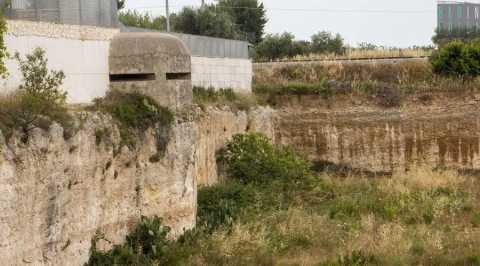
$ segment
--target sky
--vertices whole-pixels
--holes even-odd
[[[355,45],[362,42],[366,42],[393,47],[407,47],[415,45],[429,45],[436,26],[436,0],[293,0],[262,0],[267,10],[268,22],[266,26],[266,33],[274,33],[291,32],[300,40],[310,39],[311,35],[324,30],[336,33],[340,33],[348,44]],[[140,11],[147,11],[153,14],[165,14],[165,0],[127,0],[126,7]],[[173,12],[180,10],[185,6],[197,6],[201,5],[201,0],[169,0]],[[214,0],[206,0],[206,3],[210,3]]]

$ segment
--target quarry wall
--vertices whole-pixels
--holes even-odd
[[[274,138],[274,110],[267,107],[260,107],[248,112],[242,111],[235,112],[228,108],[221,109],[213,108],[208,108],[204,114],[200,116],[196,123],[196,141],[197,149],[195,157],[196,165],[196,176],[198,185],[201,186],[213,185],[221,181],[224,177],[218,170],[216,156],[218,151],[225,146],[225,143],[231,139],[233,135],[241,133],[252,132],[260,132],[271,138]]]
[[[292,97],[285,108],[277,113],[275,125],[275,139],[277,144],[291,145],[315,162],[326,162],[376,172],[406,171],[414,167],[425,165],[429,167],[451,167],[459,169],[480,170],[480,95],[456,95],[454,91],[449,95],[428,94],[433,100],[427,103],[414,99],[407,99],[405,104],[398,108],[385,109],[370,103],[362,104],[359,98],[356,103],[350,99],[334,99],[328,100],[312,97]],[[291,109],[294,105],[298,107],[301,102],[302,108]]]
[[[291,145],[313,161],[334,163],[376,172],[405,171],[418,165],[443,166],[480,170],[480,97],[428,105],[410,104],[400,108],[386,109],[367,104],[355,104],[341,99],[328,103],[323,99],[302,98],[290,97],[288,103],[280,105],[277,109],[258,107],[247,112],[223,108],[194,109],[191,115],[178,115],[164,156],[156,163],[149,159],[157,152],[153,131],[148,131],[135,150],[125,148],[118,150],[119,134],[109,117],[96,113],[81,113],[76,115],[77,123],[83,125],[71,139],[65,140],[60,126],[52,126],[48,132],[37,130],[25,145],[17,135],[8,141],[0,136],[0,251],[6,265],[81,265],[88,259],[91,239],[98,232],[104,233],[106,238],[115,243],[121,242],[131,227],[143,216],[159,215],[178,234],[195,225],[197,186],[215,185],[224,178],[216,165],[216,154],[235,133],[261,132],[273,139],[276,144]],[[107,129],[110,134],[99,143],[96,137],[97,129]],[[112,244],[101,242],[101,248],[107,248]]]
[[[195,146],[195,128],[192,121],[185,119],[178,119],[172,129],[171,136],[164,155],[157,163],[149,159],[157,152],[153,130],[147,131],[136,149],[119,148],[119,133],[109,117],[96,113],[83,113],[77,116],[80,129],[71,139],[64,140],[62,127],[53,125],[48,132],[36,130],[25,145],[18,136],[14,136],[7,142],[1,136],[0,147],[0,254],[2,258],[2,265],[82,265],[88,260],[91,240],[97,232],[105,234],[105,238],[115,243],[123,241],[126,234],[139,220],[142,215],[150,217],[156,215],[163,217],[165,224],[171,226],[175,235],[181,234],[185,230],[194,227],[196,212]],[[111,132],[99,140],[97,131]],[[108,248],[111,244],[102,240],[101,247]]]

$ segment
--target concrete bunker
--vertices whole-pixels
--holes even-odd
[[[161,105],[174,109],[178,109],[183,106],[192,104],[191,61],[191,57],[189,51],[180,39],[171,35],[159,33],[120,33],[111,40],[109,60],[110,74],[110,85],[111,89],[129,92],[138,92],[149,96],[156,100]]]

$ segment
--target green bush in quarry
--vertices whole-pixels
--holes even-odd
[[[431,57],[430,61],[434,72],[441,75],[453,77],[459,77],[465,79],[477,77],[480,73],[480,38],[468,43],[456,40],[449,43],[443,46]]]
[[[219,153],[219,161],[225,165],[227,173],[231,178],[240,180],[245,183],[255,183],[257,184],[269,182],[274,180],[292,183],[303,181],[306,177],[311,176],[311,164],[307,161],[297,156],[291,148],[279,148],[275,147],[266,136],[258,133],[250,133],[246,134],[236,134],[231,141],[227,143],[226,148]]]
[[[167,236],[170,231],[170,228],[162,225],[162,219],[156,216],[151,218],[142,217],[139,223],[126,237],[125,243],[121,245],[115,245],[110,251],[104,252],[97,250],[97,242],[102,239],[105,240],[103,236],[97,234],[92,241],[91,250],[91,256],[85,266],[93,266],[130,265],[140,266],[147,265],[177,265],[174,254],[176,254],[172,249],[174,241],[168,239]]]

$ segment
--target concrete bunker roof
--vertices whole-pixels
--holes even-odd
[[[111,42],[110,55],[113,56],[127,56],[142,55],[165,54],[175,56],[190,56],[190,51],[180,39],[172,35],[154,32],[130,32],[128,33],[120,33],[114,36]]]

